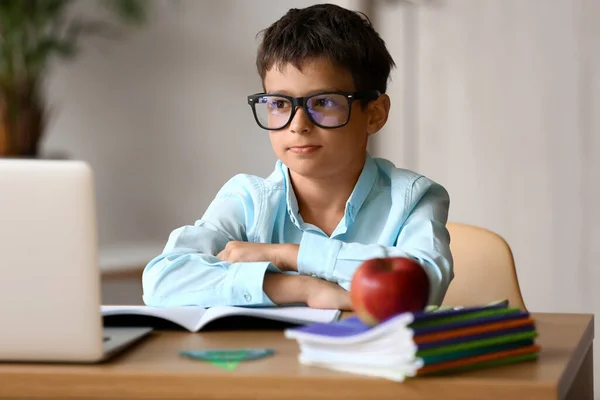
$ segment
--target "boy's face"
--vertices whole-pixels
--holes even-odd
[[[359,100],[353,102],[349,121],[345,126],[333,129],[327,129],[316,126],[308,118],[304,110],[299,106],[292,121],[283,129],[270,132],[271,143],[278,158],[289,167],[292,172],[307,177],[320,179],[325,178],[340,177],[346,174],[356,174],[357,170],[362,169],[369,135],[377,132],[386,122],[389,109],[389,98],[383,94],[378,100],[370,102],[364,110]],[[304,63],[301,71],[289,63],[279,70],[275,65],[265,73],[264,84],[266,93],[302,97],[317,93],[334,91],[351,92],[356,91],[351,73],[344,69],[335,66],[326,59],[315,59]]]

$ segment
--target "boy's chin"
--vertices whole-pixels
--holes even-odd
[[[307,178],[323,178],[328,175],[326,173],[329,169],[324,163],[317,160],[311,159],[288,159],[286,160],[281,160],[286,164],[288,168],[296,174],[300,175]]]

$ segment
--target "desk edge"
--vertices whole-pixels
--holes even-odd
[[[588,351],[592,346],[594,338],[594,324],[595,316],[592,314],[585,314],[590,317],[589,321],[581,339],[570,360],[558,382],[558,393],[559,399],[565,398],[570,388],[573,383],[578,371],[582,364]]]

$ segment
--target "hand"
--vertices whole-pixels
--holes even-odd
[[[223,261],[236,262],[256,262],[267,261],[272,263],[281,270],[286,271],[297,270],[297,258],[299,245],[293,244],[275,244],[235,241],[230,241],[221,252],[215,256]]]
[[[277,273],[266,273],[263,285],[263,289],[268,297],[276,304],[281,305],[299,303],[304,303],[313,308],[348,310],[352,310],[349,293],[338,285],[318,278],[302,275],[296,275]]]
[[[311,282],[307,292],[307,298],[306,302],[309,307],[314,308],[348,310],[352,310],[350,293],[337,284],[322,279],[310,277],[315,281],[311,281]]]

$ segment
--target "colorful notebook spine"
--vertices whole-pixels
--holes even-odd
[[[500,306],[479,308],[464,309],[459,313],[450,311],[440,315],[431,315],[426,318],[417,318],[409,326],[413,331],[413,340],[418,349],[415,355],[423,361],[424,366],[417,371],[417,376],[455,372],[518,362],[537,358],[540,347],[534,342],[537,335],[534,321],[528,313],[504,304]]]

